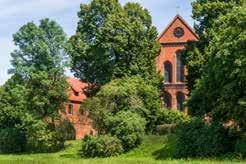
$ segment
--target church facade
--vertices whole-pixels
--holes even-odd
[[[185,81],[185,76],[187,73],[186,69],[181,60],[183,50],[188,41],[197,41],[198,37],[193,30],[184,20],[181,16],[177,15],[173,20],[161,34],[158,38],[158,41],[161,45],[161,51],[156,60],[156,64],[157,70],[160,74],[164,76],[163,105],[163,107],[176,110],[184,111],[185,109],[183,104],[187,96],[188,92]],[[94,134],[96,133],[92,126],[92,121],[88,118],[88,114],[84,113],[83,114],[79,111],[81,103],[86,99],[84,90],[88,84],[83,83],[77,79],[73,78],[68,78],[67,81],[69,85],[69,89],[68,93],[69,97],[69,103],[67,104],[64,112],[62,112],[62,118],[70,121],[73,125],[76,131],[76,139],[80,139],[89,134]]]
[[[160,43],[161,47],[161,51],[159,55],[156,60],[157,70],[160,74],[164,76],[163,104],[164,107],[170,109],[176,109],[181,111],[185,111],[184,102],[187,97],[188,93],[185,77],[187,75],[187,71],[184,64],[183,65],[182,58],[183,52],[188,41],[198,41],[198,37],[194,31],[179,14],[173,20],[160,35],[158,38],[158,42]]]

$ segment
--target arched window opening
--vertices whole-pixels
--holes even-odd
[[[171,94],[170,94],[167,92],[165,92],[164,95],[164,107],[168,109],[170,109],[172,106],[172,98]]]
[[[182,92],[178,92],[176,95],[177,101],[177,110],[183,111],[184,110],[184,106],[185,96]]]
[[[182,60],[182,51],[177,51],[176,54],[176,60],[177,72],[176,79],[177,77],[177,82],[184,82],[184,66]]]
[[[164,78],[166,83],[171,83],[172,81],[172,64],[168,61],[167,60],[164,64]]]

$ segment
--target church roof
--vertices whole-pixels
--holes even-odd
[[[197,40],[199,39],[198,35],[197,35],[192,27],[178,14],[174,17],[174,18],[168,25],[164,30],[159,36],[157,40],[160,42],[164,42],[161,40],[163,40],[163,36],[164,38],[167,33],[168,33],[169,29],[173,27],[174,25],[175,27],[175,23],[178,24],[182,24],[180,25],[184,26],[184,28],[188,30],[191,35],[188,37],[193,40]]]

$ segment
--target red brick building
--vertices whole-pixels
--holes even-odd
[[[87,86],[87,84],[82,82],[79,80],[75,78],[67,78],[67,81],[69,86],[68,95],[69,101],[65,106],[65,111],[61,111],[62,119],[66,119],[70,121],[73,125],[75,129],[76,133],[75,139],[79,139],[83,138],[86,134],[93,134],[96,132],[95,131],[92,127],[92,123],[91,118],[90,120],[87,113],[82,114],[80,111],[79,111],[81,103],[86,99],[85,90],[85,89]]]
[[[166,108],[177,109],[183,111],[184,109],[183,102],[187,97],[188,91],[185,82],[185,76],[187,73],[187,71],[181,60],[182,52],[185,48],[188,41],[197,41],[198,37],[194,31],[185,21],[179,14],[173,20],[161,34],[158,39],[158,40],[161,45],[161,50],[160,54],[157,58],[156,62],[157,66],[157,70],[160,74],[164,76],[164,83],[163,104]]]
[[[177,15],[173,20],[161,34],[158,39],[158,40],[161,45],[161,50],[160,55],[156,58],[157,71],[166,78],[164,82],[163,105],[166,107],[172,109],[184,110],[183,102],[187,97],[188,91],[185,82],[185,76],[187,72],[184,65],[182,64],[181,57],[183,51],[188,41],[197,41],[198,37],[193,30],[184,20],[181,16]],[[76,131],[76,139],[81,139],[87,134],[96,133],[92,127],[92,123],[87,114],[82,114],[79,111],[81,103],[86,99],[84,91],[87,85],[86,83],[83,83],[77,79],[73,78],[68,78],[67,81],[69,85],[69,89],[68,93],[69,97],[69,102],[66,106],[65,112],[62,112],[63,119],[67,119],[73,124]]]

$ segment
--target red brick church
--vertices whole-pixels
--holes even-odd
[[[156,62],[157,66],[157,70],[160,74],[164,76],[164,86],[165,90],[163,96],[163,104],[166,108],[175,109],[182,111],[184,110],[184,104],[183,106],[184,101],[187,97],[188,91],[185,82],[185,78],[187,71],[181,60],[182,52],[185,48],[188,41],[197,41],[198,37],[194,31],[179,14],[173,20],[161,34],[158,39],[158,41],[161,45],[161,50],[160,54],[157,58]]]
[[[185,48],[188,41],[197,41],[198,37],[194,31],[185,21],[181,16],[177,15],[173,20],[161,34],[158,38],[158,41],[161,45],[161,51],[159,55],[156,60],[157,71],[165,77],[164,83],[163,100],[163,107],[171,109],[176,109],[181,111],[185,110],[183,103],[187,97],[188,91],[185,82],[185,77],[187,73],[186,69],[181,60],[182,52]],[[86,98],[84,91],[84,89],[87,85],[76,79],[72,78],[68,78],[67,81],[70,87],[68,93],[70,102],[66,105],[66,109],[62,115],[64,119],[68,119],[73,124],[76,131],[76,139],[81,139],[87,134],[94,134],[95,132],[92,127],[92,123],[85,113],[83,116],[79,111],[80,105]]]

